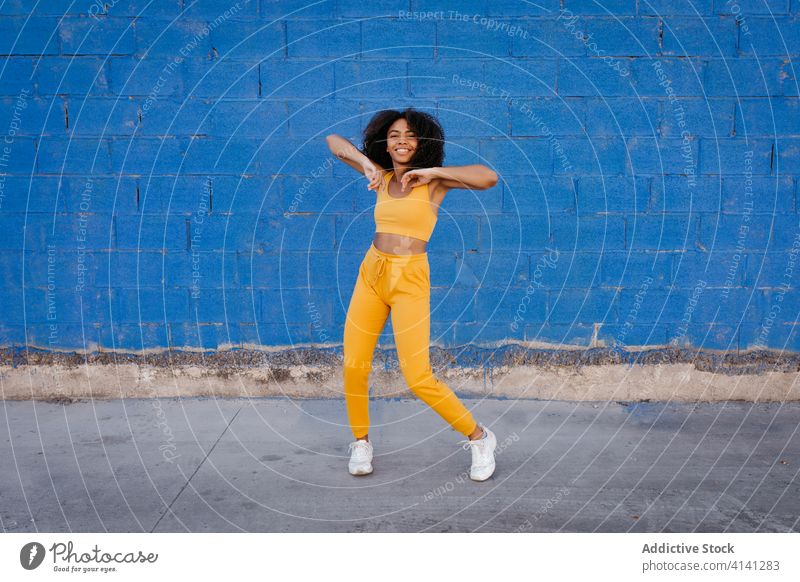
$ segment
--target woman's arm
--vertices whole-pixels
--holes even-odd
[[[434,176],[438,178],[440,183],[448,188],[458,188],[482,190],[488,189],[494,187],[498,181],[498,174],[486,166],[481,164],[474,165],[458,166],[438,167],[432,168]]]
[[[409,186],[413,187],[417,185],[427,183],[435,179],[440,189],[445,191],[455,188],[482,190],[491,188],[498,183],[498,174],[483,164],[474,165],[458,166],[436,167],[408,171],[403,176],[401,183],[403,187]]]
[[[335,134],[331,134],[326,137],[327,144],[332,153],[339,159],[343,161],[358,171],[363,174],[363,164],[368,158],[355,147],[352,143],[342,136]]]
[[[370,182],[367,189],[377,189],[382,180],[383,174],[383,168],[371,160],[357,149],[354,145],[345,138],[336,134],[331,134],[326,137],[326,141],[330,150],[335,156],[366,176]]]

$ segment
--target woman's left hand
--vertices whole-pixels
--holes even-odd
[[[422,185],[430,183],[436,176],[432,168],[425,168],[406,171],[400,181],[402,191],[405,191],[407,187],[413,188]]]

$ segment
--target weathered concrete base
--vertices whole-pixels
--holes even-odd
[[[653,350],[638,353],[602,350],[561,351],[521,350],[518,346],[491,350],[472,349],[467,357],[465,348],[456,353],[436,348],[431,354],[435,373],[459,395],[581,401],[715,401],[738,400],[755,402],[778,401],[800,401],[797,356],[770,353],[735,355],[700,354],[681,350]],[[85,355],[7,349],[0,361],[0,398],[8,400],[42,399],[56,400],[194,396],[243,397],[342,398],[342,359],[336,350],[298,349],[279,352],[240,350],[210,353],[170,352],[143,355],[99,353]],[[371,394],[376,397],[411,397],[403,376],[392,361],[393,350],[378,350],[371,375]]]

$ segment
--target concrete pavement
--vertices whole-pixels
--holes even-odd
[[[464,399],[477,418],[491,427],[498,437],[497,470],[492,478],[480,484],[468,479],[470,453],[459,446],[460,436],[418,399],[373,400],[370,438],[375,446],[374,474],[358,478],[347,474],[347,445],[351,440],[343,400],[189,398],[78,401],[70,404],[3,400],[0,418],[0,524],[4,531],[315,532],[517,531],[800,532],[800,403],[621,403],[494,399]]]

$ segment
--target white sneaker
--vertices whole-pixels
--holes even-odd
[[[349,472],[353,475],[365,475],[370,473],[374,470],[371,463],[373,456],[373,447],[371,442],[359,439],[349,444],[349,450],[352,450],[349,464]]]
[[[494,451],[497,443],[495,434],[482,424],[481,427],[485,433],[481,439],[461,441],[465,450],[471,448],[472,450],[472,463],[470,471],[470,479],[477,481],[483,481],[489,478],[493,474],[495,467]]]

